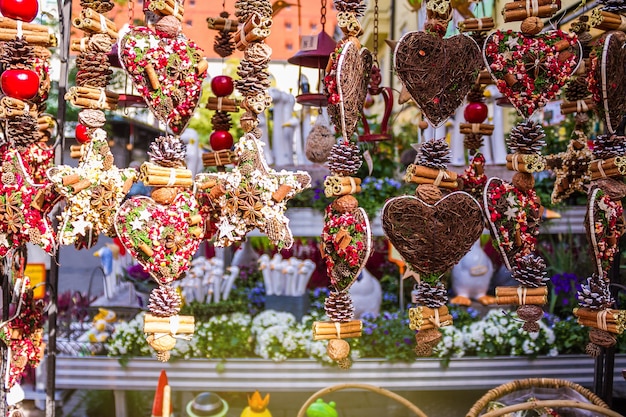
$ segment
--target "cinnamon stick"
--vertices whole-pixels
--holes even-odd
[[[65,186],[71,185],[76,183],[80,180],[80,176],[77,174],[69,174],[62,177],[62,185]]]
[[[239,112],[239,100],[222,97],[209,97],[206,106],[207,110],[230,112]]]
[[[216,30],[224,32],[236,32],[238,29],[238,23],[236,20],[225,18],[218,17],[218,18],[210,17],[206,19],[207,23],[208,29]]]
[[[504,10],[506,11],[520,9],[527,9],[529,4],[526,0],[521,1],[511,1],[504,4]],[[537,0],[537,6],[543,6],[552,4],[556,4],[560,9],[561,5],[559,0]]]
[[[147,244],[142,242],[143,243],[138,244],[138,249],[142,251],[147,257],[151,258],[154,254],[154,252]]]
[[[606,320],[609,321],[613,321],[613,322],[626,320],[626,311],[622,310],[614,309],[594,310],[587,308],[582,307],[578,307],[573,309],[573,314],[577,317],[584,319],[593,320],[597,320],[598,314],[601,312],[606,315]]]
[[[292,188],[292,187],[286,184],[282,184],[273,194],[272,192],[272,198],[275,202],[279,203],[283,201],[287,195],[291,192]]]
[[[326,335],[321,335],[315,334],[313,338],[315,340],[325,340],[336,339],[340,338],[341,339],[354,338],[361,337],[362,334],[361,331],[357,331],[359,332],[355,332],[343,334],[343,333],[338,337],[335,335],[330,334]]]
[[[516,296],[496,296],[496,303],[499,305],[545,305],[547,302],[547,296],[529,296],[522,300]]]
[[[88,179],[84,179],[72,184],[73,193],[76,194],[83,190],[87,188],[91,185],[91,181]]]
[[[445,170],[441,174],[441,170],[435,169],[420,165],[412,164],[406,170],[414,176],[421,177],[432,179],[435,179],[441,177],[447,181],[456,181],[458,178],[458,174],[453,171]]]
[[[498,286],[495,290],[496,296],[516,296],[517,298],[519,292],[521,291],[526,293],[526,296],[545,296],[548,294],[547,287],[545,286],[534,288],[515,286]]]
[[[461,134],[472,134],[477,133],[485,135],[491,135],[494,130],[494,125],[489,124],[477,123],[461,123],[459,127]]]
[[[434,184],[435,180],[433,179],[421,177],[412,176],[410,179],[404,178],[409,182],[417,184]],[[458,181],[441,180],[437,186],[447,189],[458,189]]]
[[[98,21],[102,29],[103,25],[110,29],[117,31],[117,25],[111,20],[107,18],[103,15],[90,8],[84,8],[80,13],[81,19],[89,19]]]
[[[235,152],[228,150],[219,150],[221,151],[209,152],[203,153],[202,158],[203,166],[207,167],[212,166],[222,166],[236,163],[238,158]]]
[[[561,104],[561,114],[567,114],[583,112],[593,110],[597,107],[595,101],[591,98],[585,98],[587,99],[578,100],[574,102],[563,101]]]
[[[150,333],[179,334],[190,334],[194,333],[195,325],[195,320],[193,316],[183,316],[159,317],[153,315],[147,312],[144,319],[144,325],[143,329],[144,333]]]
[[[72,20],[73,26],[87,33],[105,33],[114,39],[118,39],[118,34],[117,30],[112,29],[108,27],[105,28],[100,25],[100,22],[92,19],[77,17]]]
[[[25,22],[21,22],[22,32],[38,32],[42,34],[50,34],[50,29],[48,26],[37,24]],[[17,30],[17,26],[18,24],[16,20],[5,17],[0,16],[0,29],[12,29]]]
[[[350,324],[341,326],[341,334],[347,334],[361,332],[362,328],[361,323],[357,324]],[[331,328],[315,328],[315,336],[324,335],[333,335],[335,339],[337,334],[337,330],[334,326]]]
[[[481,18],[474,18],[466,19],[459,23],[458,27],[461,32],[475,32],[488,31],[494,28],[495,26],[493,18],[489,17],[485,17]]]
[[[540,6],[533,10],[522,9],[504,10],[502,13],[504,18],[504,22],[520,21],[532,16],[543,17],[551,17],[559,10],[559,6],[556,4],[551,4]]]

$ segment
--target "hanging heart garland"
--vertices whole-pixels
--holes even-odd
[[[511,103],[515,107],[522,117],[527,118],[557,95],[561,87],[565,84],[576,69],[581,59],[581,48],[576,36],[559,30],[532,36],[510,30],[505,32],[501,31],[494,32],[486,39],[483,52],[486,65],[499,90]]]
[[[423,32],[409,32],[400,39],[396,46],[394,56],[394,65],[396,73],[410,94],[432,125],[436,127],[440,126],[452,115],[461,104],[474,83],[480,70],[484,64],[481,58],[480,49],[473,39],[465,35],[458,35],[443,39],[435,34]]]
[[[619,251],[618,242],[624,230],[623,208],[619,201],[612,201],[610,198],[601,188],[597,187],[592,189],[589,194],[587,213],[585,219],[585,228],[592,250],[594,256],[596,273],[601,277],[606,277],[612,265],[614,256]]]
[[[157,23],[155,30],[145,27],[132,27],[119,38],[119,58],[123,67],[130,76],[135,86],[159,121],[164,122],[172,133],[180,135],[189,122],[200,100],[202,83],[207,66],[201,55],[201,49],[193,42],[189,40],[178,30],[164,30],[164,25],[174,20],[178,22],[173,16],[166,16]]]

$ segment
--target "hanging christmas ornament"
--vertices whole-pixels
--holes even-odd
[[[588,138],[581,130],[577,129],[573,133],[569,143],[565,152],[546,157],[546,167],[555,173],[555,181],[553,190],[551,196],[551,203],[556,204],[576,192],[585,192],[588,185],[592,178],[590,169],[593,156],[591,151],[588,146]]]

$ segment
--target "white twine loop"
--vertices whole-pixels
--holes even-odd
[[[170,169],[170,173],[169,178],[167,185],[168,186],[173,186],[176,182],[176,173],[175,169]]]
[[[583,99],[579,100],[577,100],[576,105],[576,111],[579,112],[585,112],[589,110],[585,100]]]
[[[103,109],[106,103],[106,94],[104,89],[101,89],[100,92],[100,96],[97,102],[98,107]]]
[[[336,330],[337,334],[337,338],[340,339],[341,337],[341,326],[340,322],[334,322],[334,323]]]
[[[217,111],[222,111],[222,105],[223,97],[218,97],[217,102]]]
[[[598,160],[597,162],[597,166],[598,170],[603,178],[607,178],[606,172],[604,170],[602,166],[603,161],[602,160]]]
[[[526,11],[529,17],[530,16],[537,16],[539,7],[538,0],[526,0]]]
[[[172,316],[170,316],[170,331],[172,335],[176,335],[177,334],[180,327],[180,316],[176,315]]]
[[[599,329],[606,331],[607,329],[607,320],[608,310],[603,310],[597,313],[597,324]]]
[[[520,305],[525,305],[526,303],[527,292],[527,288],[525,287],[518,287],[517,289],[518,301]]]
[[[100,31],[103,33],[107,33],[108,28],[106,23],[106,19],[104,15],[101,14],[100,17]]]
[[[230,20],[232,19],[225,19],[225,23],[223,31],[227,32],[230,31],[232,21]]]
[[[17,25],[17,38],[22,38],[23,36],[23,22],[19,20],[16,21]]]

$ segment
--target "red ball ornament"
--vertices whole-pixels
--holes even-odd
[[[223,75],[212,77],[211,82],[211,88],[213,93],[218,97],[225,97],[233,93],[234,89],[234,83],[231,77]]]
[[[227,131],[218,130],[211,133],[209,140],[211,147],[214,151],[226,150],[230,149],[233,145],[233,136]]]
[[[483,102],[471,102],[464,108],[464,114],[465,120],[469,123],[476,123],[476,124],[484,122],[487,118],[488,114],[488,106]]]
[[[23,100],[29,100],[33,98],[38,94],[40,81],[38,75],[35,71],[26,69],[7,69],[2,74],[0,78],[0,86],[4,94],[12,98]]]
[[[82,144],[89,143],[91,140],[89,129],[84,125],[79,123],[76,127],[75,132],[75,137],[78,142]]]
[[[5,17],[26,22],[31,22],[37,16],[39,7],[38,0],[0,0],[0,13]]]

